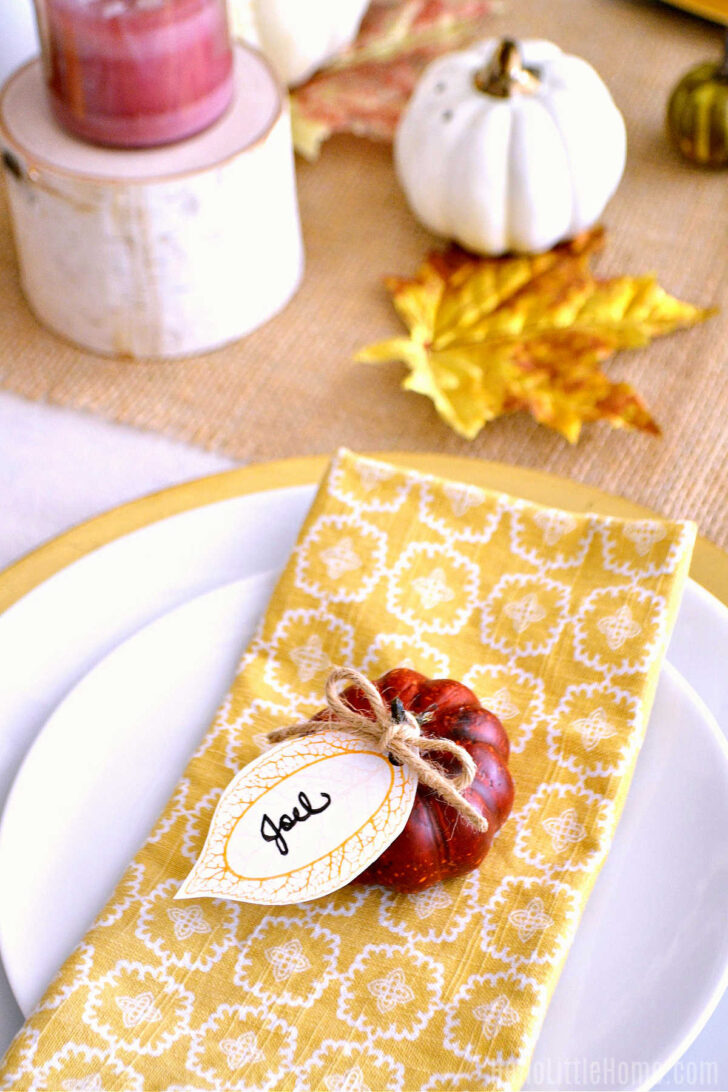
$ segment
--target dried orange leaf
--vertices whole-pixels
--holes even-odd
[[[391,140],[400,116],[422,72],[429,62],[443,53],[463,46],[487,34],[487,14],[494,9],[494,0],[372,0],[355,42],[302,86],[293,91],[291,99],[294,145],[305,158],[315,159],[323,142],[335,132],[348,132],[383,140]]]
[[[441,417],[460,435],[473,439],[487,422],[503,414],[523,410],[575,443],[584,423],[603,419],[615,426],[659,434],[659,428],[637,393],[627,383],[614,383],[601,371],[600,364],[620,349],[643,346],[652,339],[705,320],[713,313],[673,298],[660,287],[653,275],[596,280],[589,267],[591,254],[603,244],[603,231],[596,229],[541,255],[479,259],[456,248],[430,255],[414,278],[389,277],[384,281],[410,334],[370,346],[357,353],[358,361],[380,363],[398,359],[409,367],[404,388],[430,397]]]

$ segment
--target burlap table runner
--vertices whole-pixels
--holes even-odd
[[[590,425],[575,449],[520,414],[489,425],[473,443],[459,439],[438,419],[428,400],[399,390],[400,366],[377,368],[352,362],[355,349],[401,330],[380,280],[383,273],[412,273],[433,241],[411,218],[393,175],[390,148],[343,137],[329,142],[317,164],[299,163],[299,188],[307,251],[307,274],[301,291],[283,314],[239,344],[195,360],[148,364],[111,362],[68,346],[38,327],[20,295],[6,209],[0,209],[0,385],[25,396],[101,413],[109,418],[152,429],[245,460],[329,452],[343,443],[361,450],[435,450],[540,468],[618,493],[668,515],[695,518],[703,534],[728,547],[728,175],[699,170],[681,162],[664,137],[664,111],[669,90],[686,67],[718,54],[720,35],[715,27],[658,3],[617,0],[510,0],[503,12],[492,17],[492,33],[547,37],[590,60],[605,78],[628,122],[629,156],[625,179],[605,218],[611,241],[596,267],[604,273],[657,271],[666,290],[696,303],[723,307],[721,314],[703,326],[617,358],[608,371],[637,385],[665,430],[662,441]]]

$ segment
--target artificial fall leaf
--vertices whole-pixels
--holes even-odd
[[[645,345],[654,338],[703,321],[714,313],[670,297],[651,275],[596,279],[589,268],[591,254],[603,245],[604,231],[595,229],[540,255],[477,259],[454,246],[444,252],[430,254],[414,278],[385,278],[395,307],[410,333],[362,349],[355,359],[364,362],[404,361],[410,371],[402,387],[430,397],[442,418],[459,434],[471,440],[490,419],[522,409],[575,443],[584,423],[604,418],[614,427],[632,428],[658,435],[661,430],[632,386],[610,381],[599,365],[618,350]]]
[[[351,132],[376,139],[391,140],[399,118],[422,72],[429,62],[443,53],[464,46],[487,33],[486,15],[494,10],[499,0],[372,0],[355,42],[303,85],[293,91],[291,99],[294,143],[297,150],[309,159],[315,159],[323,142],[335,132]]]

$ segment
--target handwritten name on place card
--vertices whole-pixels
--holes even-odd
[[[226,789],[215,811],[201,855],[177,892],[176,898],[217,897],[270,905],[283,905],[319,898],[346,885],[377,859],[405,826],[413,805],[418,780],[406,765],[392,765],[387,756],[349,732],[329,729],[304,738],[288,740],[262,755],[240,771]]]

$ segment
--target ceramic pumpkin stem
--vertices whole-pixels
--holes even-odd
[[[520,48],[517,42],[511,39],[505,39],[500,42],[491,61],[476,73],[474,82],[477,89],[483,93],[502,98],[508,98],[517,93],[533,93],[540,85],[540,75],[537,70],[524,65]]]

